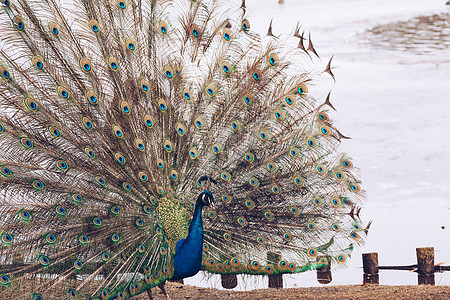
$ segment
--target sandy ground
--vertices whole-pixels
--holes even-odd
[[[303,288],[283,289],[261,289],[243,292],[194,287],[189,285],[183,285],[176,283],[166,283],[166,291],[171,299],[250,299],[254,300],[259,299],[450,299],[450,286],[380,286],[368,285],[364,286],[360,285]],[[153,299],[157,300],[166,299],[158,288],[153,288]],[[149,299],[146,292],[134,298],[134,300],[140,300]]]

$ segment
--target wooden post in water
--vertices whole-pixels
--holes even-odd
[[[277,274],[279,275],[268,275],[269,282],[268,285],[269,288],[282,288],[283,286],[283,281],[282,274]],[[281,261],[281,253],[269,252],[267,252],[267,261],[275,266]]]
[[[232,289],[236,287],[237,285],[237,278],[236,274],[222,274],[221,277],[221,283],[223,288],[228,289]]]
[[[379,284],[379,272],[378,257],[378,253],[364,253],[363,255],[362,253],[363,265],[363,283],[366,284]]]
[[[317,269],[317,279],[319,283],[324,284],[328,284],[332,282],[331,264],[331,260],[330,257],[318,256],[317,259],[317,261],[319,261],[323,259],[325,259],[327,263],[327,265]]]
[[[431,285],[435,285],[435,278],[434,271],[435,273],[434,258],[434,247],[428,247],[424,248],[416,248],[417,259],[418,273],[418,284],[420,285],[424,284]]]

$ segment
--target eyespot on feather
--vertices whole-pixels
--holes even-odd
[[[220,154],[222,151],[222,147],[218,144],[213,144],[211,147],[214,154]]]
[[[104,178],[102,176],[98,175],[94,177],[94,179],[102,188],[106,183],[106,182]]]
[[[273,161],[269,161],[266,165],[266,169],[271,172],[273,172],[277,171],[277,167],[276,165]]]
[[[268,221],[270,222],[274,220],[274,216],[273,212],[269,211],[265,211],[264,214],[264,216],[267,220]]]
[[[328,170],[327,170],[326,166],[322,164],[318,164],[316,167],[316,171],[320,174],[326,174]]]
[[[307,139],[307,144],[309,148],[315,148],[317,147],[317,143],[315,138],[313,137],[309,137],[311,138]]]
[[[302,83],[298,85],[297,84],[296,91],[299,95],[303,95],[302,96],[307,94],[308,93],[308,89],[306,85],[303,83]]]
[[[34,56],[32,59],[32,63],[33,65],[37,70],[42,71],[44,68],[44,63],[42,57],[38,56]]]
[[[248,162],[253,162],[255,158],[253,154],[250,152],[246,152],[244,155],[244,160]]]
[[[143,140],[138,138],[136,138],[134,142],[134,147],[135,145],[136,149],[142,152],[146,151],[145,150],[145,145]]]
[[[249,184],[253,187],[258,187],[260,183],[259,184],[259,180],[255,177],[251,177],[249,180]]]
[[[39,191],[43,190],[45,186],[40,180],[36,179],[34,180],[33,180],[31,184],[33,188],[37,191]]]
[[[85,117],[83,117],[82,120],[82,122],[85,128],[89,130],[93,130],[94,128],[94,126],[92,122],[89,118]]]
[[[108,66],[110,70],[114,71],[114,72],[118,70],[119,67],[117,59],[114,57],[109,57],[107,61]]]
[[[26,149],[32,149],[34,146],[34,144],[32,140],[31,141],[28,137],[22,136],[24,137],[20,137],[20,144]]]
[[[177,180],[178,178],[178,174],[176,170],[171,170],[170,176],[172,180]]]
[[[130,51],[133,52],[134,52],[135,49],[136,51],[136,43],[134,39],[130,38],[126,38],[125,43],[126,48]]]
[[[284,96],[284,101],[287,105],[291,106],[295,105],[296,101],[295,100],[295,96],[290,94]]]
[[[321,134],[325,136],[327,136],[331,134],[331,128],[328,126],[322,126],[320,129]]]
[[[87,74],[92,72],[92,66],[90,62],[87,58],[81,58],[79,62],[81,68],[83,72]]]
[[[279,60],[279,58],[277,54],[273,53],[272,53],[268,55],[268,63],[272,66],[276,66],[278,64]]]
[[[299,174],[295,174],[293,178],[294,183],[298,186],[303,186],[305,182],[303,177],[300,175]]]
[[[127,116],[130,115],[131,111],[130,105],[127,101],[123,101],[121,102],[120,103],[120,109],[123,114]]]
[[[211,83],[206,86],[205,91],[208,96],[213,97],[216,95],[217,89],[217,85],[215,83]]]
[[[6,166],[0,165],[0,175],[4,177],[5,178],[11,177],[13,173],[12,173],[11,169]]]
[[[352,168],[353,166],[353,164],[350,160],[346,159],[342,159],[341,161],[341,165],[348,169]]]
[[[232,200],[232,197],[228,194],[223,194],[221,198],[222,200],[225,204],[229,204]]]
[[[274,118],[278,121],[281,121],[285,119],[285,113],[283,109],[279,108],[275,109],[277,110],[274,110],[273,114]]]
[[[225,29],[224,30],[222,34],[222,38],[226,41],[230,41],[232,37],[232,33],[231,29],[227,28]]]
[[[159,31],[163,34],[165,34],[163,35],[167,34],[168,30],[168,27],[166,22],[164,21],[160,21],[158,25]]]
[[[169,140],[165,140],[164,144],[163,145],[165,150],[169,153],[171,153],[173,150],[173,145],[171,141]]]
[[[179,122],[176,126],[176,130],[178,134],[178,135],[183,136],[185,135],[186,131],[186,126],[180,123]]]
[[[249,19],[244,19],[241,26],[244,31],[246,32],[250,30],[250,24],[248,20]]]
[[[343,171],[339,169],[334,172],[334,176],[337,180],[341,181],[345,179],[346,179],[345,173],[343,172],[341,172]]]
[[[126,9],[127,5],[126,6],[126,1],[120,0],[117,1],[117,7],[118,5],[119,9],[123,9],[122,10]]]
[[[85,146],[83,149],[83,151],[90,157],[88,158],[94,159],[96,158],[96,154],[95,153],[92,149],[92,148]]]
[[[164,160],[158,159],[156,161],[156,166],[161,170],[163,170],[165,165],[163,161]]]
[[[320,122],[327,123],[329,121],[329,117],[328,114],[322,111],[318,113],[317,118]]]
[[[115,160],[121,165],[124,165],[126,162],[126,160],[122,153],[118,152],[117,151],[114,155]]]
[[[154,119],[149,115],[145,115],[144,118],[144,124],[147,126],[145,127],[152,128],[154,124]]]
[[[268,130],[263,128],[263,130],[262,128],[259,132],[259,138],[264,141],[267,141],[270,137]]]
[[[25,24],[23,18],[20,16],[15,16],[13,19],[13,26],[17,31],[21,32],[25,30]]]
[[[69,170],[69,166],[64,160],[60,159],[56,161],[56,166],[59,170],[63,172],[67,172]]]
[[[2,79],[7,81],[11,79],[11,74],[8,69],[4,66],[0,65],[0,75],[2,78]]]
[[[127,192],[133,191],[132,190],[132,188],[131,184],[127,182],[123,182],[122,185],[123,190]]]
[[[194,121],[195,125],[197,128],[198,129],[202,129],[204,126],[204,120],[202,116],[198,116]]]
[[[89,26],[93,32],[97,34],[98,33],[99,33],[100,28],[98,22],[95,20],[90,20],[89,22]]]
[[[361,189],[362,188],[358,185],[360,184],[354,183],[350,183],[349,186],[349,190],[353,192],[359,192]]]
[[[122,139],[124,135],[122,130],[120,126],[116,125],[115,124],[112,128],[113,133],[117,138]]]
[[[28,97],[23,100],[24,102],[25,107],[31,112],[35,112],[38,111],[38,107],[39,108],[35,100],[29,97]]]
[[[59,27],[55,22],[51,21],[48,24],[50,31],[50,32],[54,37],[58,37],[59,35]]]
[[[242,98],[242,100],[244,103],[244,104],[249,106],[253,104],[252,98],[249,94],[245,94]]]
[[[70,94],[68,90],[65,86],[61,85],[57,87],[57,93],[60,98],[66,100],[70,98]]]
[[[89,103],[93,105],[94,106],[96,106],[98,103],[98,98],[95,92],[93,91],[90,91],[86,92],[86,98],[88,102]]]
[[[241,125],[239,121],[237,120],[235,120],[231,122],[231,127],[234,132],[235,130],[235,132],[240,130]]]
[[[253,210],[251,209],[255,208],[255,203],[254,201],[250,199],[246,199],[245,201],[244,199],[244,203],[245,207],[249,210]]]
[[[294,157],[298,157],[300,154],[300,150],[298,148],[294,147],[290,148],[289,152],[290,156]]]
[[[201,35],[201,31],[200,27],[196,24],[192,24],[190,27],[190,34],[195,38],[199,38]]]
[[[251,72],[250,73],[250,74],[253,80],[256,82],[260,81],[260,80],[262,77],[262,72],[259,70],[255,70]]]
[[[184,97],[186,101],[190,101],[191,99],[191,93],[189,89],[185,88],[184,88],[182,92],[183,96]]]
[[[0,2],[4,9],[5,8],[9,8],[10,6],[10,0],[0,0]]]
[[[170,66],[165,66],[164,70],[164,74],[169,80],[173,79],[174,75],[174,72],[172,67]]]
[[[148,92],[150,88],[150,84],[149,84],[148,80],[145,79],[145,78],[141,78],[139,83],[140,85],[141,90],[145,93],[147,93]]]
[[[231,179],[231,174],[229,172],[225,171],[221,173],[221,179],[227,182],[229,182]]]
[[[232,67],[230,62],[226,61],[223,61],[221,67],[222,71],[226,74],[230,74],[232,70]]]
[[[163,99],[161,98],[159,99],[157,104],[159,109],[161,109],[159,110],[163,112],[167,111],[168,108],[167,105],[166,101]]]

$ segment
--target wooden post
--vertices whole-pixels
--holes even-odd
[[[363,283],[366,284],[379,284],[379,272],[378,257],[378,253],[364,253],[363,255],[362,253],[363,263]]]
[[[277,274],[279,275],[268,275],[269,280],[268,287],[271,288],[282,288],[283,286],[283,281],[282,274]],[[276,265],[281,261],[281,253],[269,252],[267,252],[267,257],[268,263],[270,263]]]
[[[319,261],[323,258],[325,258],[327,261],[328,262],[326,266],[322,267],[317,269],[317,279],[319,283],[324,284],[328,284],[332,282],[331,264],[331,260],[330,257],[324,257],[319,256],[318,258],[317,256],[317,261]]]
[[[434,247],[428,247],[424,248],[416,248],[417,259],[418,273],[418,284],[420,285],[424,284],[431,285],[435,285],[435,278],[434,271],[435,273],[434,258]]]
[[[223,288],[228,289],[232,289],[236,287],[237,285],[237,278],[236,274],[222,274],[221,277],[221,283]]]

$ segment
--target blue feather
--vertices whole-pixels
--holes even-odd
[[[189,229],[189,233],[187,238],[178,241],[176,245],[176,250],[174,258],[174,274],[171,279],[174,280],[185,278],[197,274],[201,267],[202,260],[203,242],[203,237],[204,233],[203,228],[202,213],[202,209],[205,205],[209,205],[211,203],[205,203],[204,197],[213,199],[212,193],[208,191],[204,191],[199,196],[196,203],[193,217]]]

